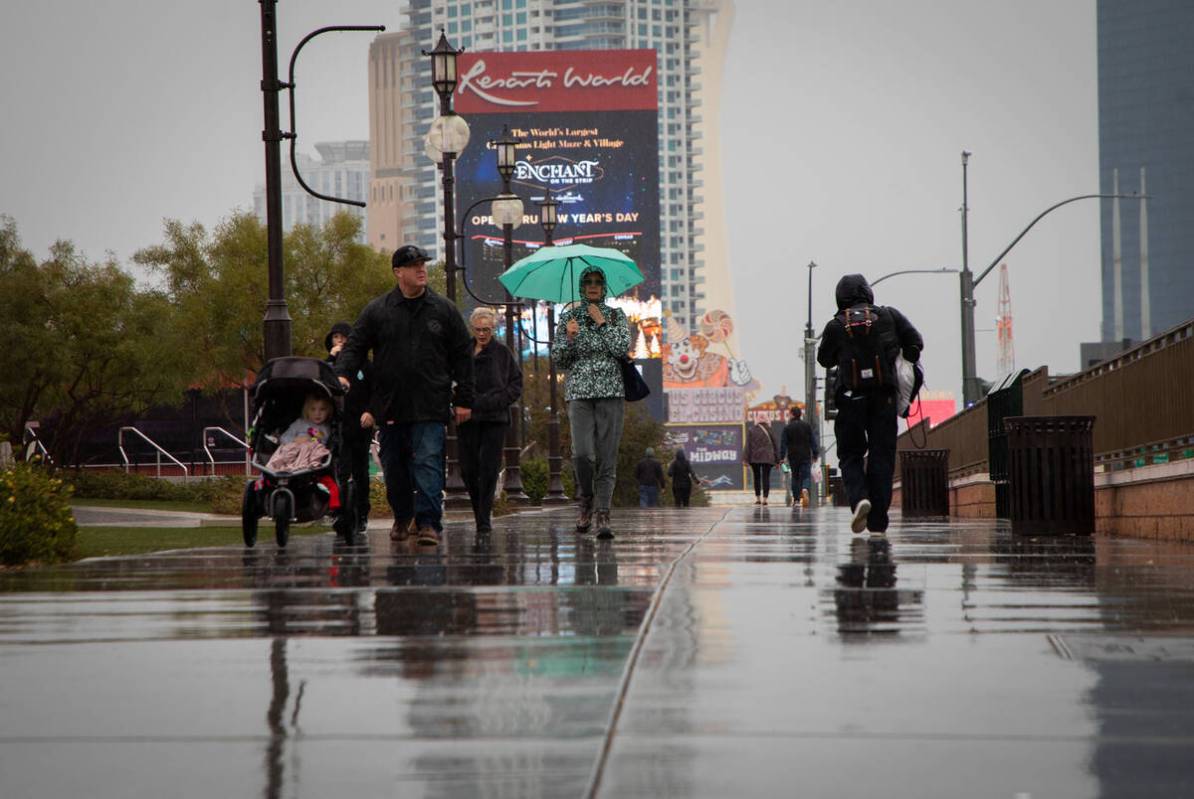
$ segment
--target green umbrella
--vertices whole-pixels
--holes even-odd
[[[631,258],[617,250],[609,248],[597,248],[582,244],[542,247],[514,264],[500,276],[499,280],[512,296],[561,303],[580,301],[579,278],[586,268],[595,267],[601,269],[605,276],[607,297],[616,296],[646,280]]]

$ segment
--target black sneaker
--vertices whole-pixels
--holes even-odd
[[[597,528],[597,538],[602,539],[612,539],[614,536],[610,524],[610,517],[608,511],[597,511],[595,515],[595,521]]]

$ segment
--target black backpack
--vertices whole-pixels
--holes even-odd
[[[891,336],[888,329],[893,327],[889,315],[882,314],[880,308],[868,305],[860,305],[840,311],[837,318],[844,328],[846,335],[844,348],[839,357],[841,385],[850,390],[863,392],[895,384],[894,366],[888,353],[891,349]]]

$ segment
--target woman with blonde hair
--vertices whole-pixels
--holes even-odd
[[[470,314],[469,324],[473,337],[472,355],[476,397],[473,404],[471,418],[458,427],[459,457],[462,478],[468,490],[478,533],[491,532],[491,516],[506,435],[510,422],[510,407],[520,399],[522,391],[522,373],[514,356],[506,346],[495,338],[497,315],[492,308],[480,306]]]

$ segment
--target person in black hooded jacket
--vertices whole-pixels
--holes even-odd
[[[888,510],[891,499],[897,435],[897,380],[894,361],[900,353],[909,363],[918,361],[924,345],[920,333],[896,308],[875,306],[873,291],[862,274],[845,275],[837,284],[835,294],[838,313],[825,326],[816,358],[822,367],[839,369],[833,390],[838,413],[835,422],[836,445],[846,493],[853,512],[852,532],[884,533],[888,526]]]
[[[363,532],[367,529],[368,516],[371,509],[369,493],[369,462],[374,424],[374,418],[369,407],[372,378],[372,366],[366,358],[354,374],[348,375],[350,386],[344,403],[345,412],[342,430],[340,459],[343,477],[351,477],[355,487],[356,532]],[[353,329],[349,323],[341,321],[334,324],[325,338],[325,346],[329,354],[327,362],[334,367]]]

